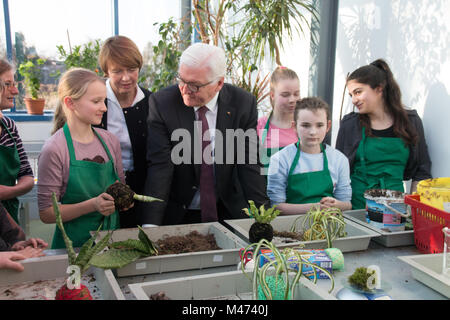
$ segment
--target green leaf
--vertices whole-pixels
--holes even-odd
[[[135,250],[129,249],[123,250],[115,249],[111,249],[104,252],[93,257],[90,262],[91,265],[99,268],[106,269],[112,269],[121,268],[138,259],[142,256],[142,252]]]
[[[61,215],[57,201],[56,195],[53,191],[52,196],[53,208],[56,218],[56,224],[62,233],[68,255],[69,261],[69,265],[71,265],[75,264],[75,263],[77,256],[73,248],[72,242],[66,233],[63,225]]]
[[[138,225],[139,232],[138,237],[141,242],[145,245],[147,249],[147,253],[151,255],[153,254],[157,254],[158,251],[153,243],[148,237],[144,230],[139,226]]]

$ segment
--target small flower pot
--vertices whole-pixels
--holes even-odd
[[[42,115],[44,112],[45,103],[45,99],[39,99],[25,98],[24,100],[28,114],[35,115]]]

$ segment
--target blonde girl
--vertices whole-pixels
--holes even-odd
[[[103,230],[119,228],[119,217],[114,205],[114,199],[104,192],[108,186],[117,180],[124,181],[119,140],[114,135],[105,130],[91,127],[99,124],[105,111],[106,87],[104,81],[93,72],[82,68],[72,68],[62,76],[58,87],[59,105],[55,117],[55,132],[45,143],[40,155],[38,166],[39,170],[38,199],[40,218],[45,223],[55,223],[55,215],[52,205],[52,192],[56,193],[58,199],[61,203],[60,208],[62,218],[66,231],[73,242],[74,247],[81,246],[90,236],[89,232],[97,229],[101,224]],[[51,248],[64,248],[65,246],[60,230],[56,227]]]
[[[269,116],[263,116],[258,120],[257,131],[261,141],[261,144],[264,149],[263,155],[261,159],[262,164],[266,167],[268,166],[269,158],[284,147],[297,141],[297,136],[294,124],[294,111],[296,103],[300,98],[300,84],[299,79],[295,71],[285,67],[280,66],[275,69],[271,76],[270,83],[270,100],[273,109]]]

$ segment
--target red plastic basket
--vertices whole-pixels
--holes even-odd
[[[443,252],[444,240],[444,235],[442,230],[445,226],[450,227],[450,214],[444,211],[420,202],[420,195],[405,195],[404,203],[411,206],[412,220],[414,231],[415,244],[421,253],[439,253]]]

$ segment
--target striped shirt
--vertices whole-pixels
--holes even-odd
[[[4,128],[4,126],[1,126],[2,129],[0,135],[0,145],[7,147],[12,147],[16,144],[19,156],[20,162],[20,167],[17,179],[21,178],[23,176],[33,176],[33,172],[31,167],[26,153],[23,146],[22,141],[18,133],[18,131],[14,121],[11,119],[3,115],[3,116],[0,120],[8,129],[12,136],[12,138]]]

